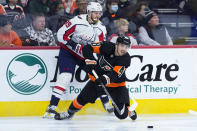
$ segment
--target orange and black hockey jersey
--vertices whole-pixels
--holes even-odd
[[[96,73],[97,71],[98,76],[105,75],[108,77],[110,82],[105,86],[108,87],[121,87],[126,86],[126,80],[125,71],[130,65],[130,56],[127,52],[125,55],[121,56],[115,56],[115,44],[110,42],[104,42],[102,43],[101,43],[89,45],[84,46],[83,51],[83,56],[87,59],[93,60],[95,59],[93,55],[93,53],[95,53],[99,54],[98,60],[97,61],[97,65],[95,69]],[[95,77],[90,72],[89,76],[92,81],[96,80],[95,79]]]
[[[4,8],[8,16],[12,18],[12,20],[16,20],[20,18],[24,18],[25,16],[24,11],[22,7],[18,5],[16,5],[13,7],[9,6],[9,4],[8,4],[4,6]]]

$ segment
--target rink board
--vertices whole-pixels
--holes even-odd
[[[136,46],[128,52],[131,54],[131,66],[126,70],[127,86],[130,96],[134,97],[138,103],[137,112],[140,114],[151,114],[182,113],[186,113],[191,109],[197,111],[197,61],[194,60],[197,58],[197,46],[160,46],[152,47]],[[0,96],[0,116],[42,116],[48,106],[52,90],[55,84],[56,76],[59,70],[56,70],[57,64],[57,58],[59,50],[59,47],[17,47],[15,48],[0,48],[0,89],[1,89]],[[76,67],[76,73],[70,86],[67,88],[65,93],[62,98],[64,102],[60,103],[59,107],[61,111],[66,110],[73,99],[76,98],[88,80],[87,74]],[[101,114],[105,112],[99,99],[95,104],[88,104],[77,114]]]
[[[138,114],[155,114],[184,113],[188,113],[188,110],[192,109],[197,111],[197,99],[139,99],[135,101],[139,102],[138,103],[138,108],[137,106],[136,110]],[[1,117],[12,116],[43,116],[47,107],[49,103],[48,101],[37,101],[33,102],[0,102],[1,107],[0,114]],[[98,115],[105,114],[104,108],[102,107],[102,103],[98,100],[93,104],[88,104],[80,110],[77,114],[78,115]],[[69,106],[71,102],[72,101],[62,101],[59,105],[58,107],[60,111],[66,111],[66,110]]]

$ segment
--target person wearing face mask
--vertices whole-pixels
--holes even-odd
[[[104,12],[102,18],[101,16],[101,20],[106,27],[107,31],[107,38],[112,34],[116,32],[117,32],[114,25],[114,20],[116,20],[120,17],[117,16],[118,8],[119,10],[118,3],[120,1],[116,0],[108,0],[106,3],[106,11]]]

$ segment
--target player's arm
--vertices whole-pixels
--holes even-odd
[[[94,54],[96,49],[97,50],[98,49],[99,51],[100,46],[96,46],[95,44],[92,45],[89,44],[85,45],[82,49],[83,56],[85,59],[86,67],[85,68],[87,72],[93,74],[91,73],[93,69],[94,69],[97,64],[97,62],[94,56],[93,57],[93,52]]]
[[[114,86],[117,87],[125,84],[125,81],[123,81],[120,83],[119,84],[119,79],[121,79],[121,77],[125,77],[125,73],[126,69],[130,66],[130,56],[128,55],[121,57],[115,62],[117,63],[113,68],[113,70],[105,74],[99,78],[102,83],[107,86],[112,87]]]
[[[77,22],[77,18],[75,16],[74,18],[67,21],[65,23],[58,31],[57,34],[57,38],[59,42],[65,44],[65,45],[69,44],[70,41],[71,43],[71,37],[72,35],[75,31]]]

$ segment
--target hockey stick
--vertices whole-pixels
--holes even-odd
[[[133,103],[129,108],[128,110],[132,112],[133,111],[137,108],[138,104],[133,97],[131,98],[130,98],[133,102]]]
[[[190,113],[188,114],[197,115],[197,111],[191,110],[187,111]]]
[[[123,111],[121,110],[120,112],[120,110],[116,104],[113,100],[111,96],[107,90],[103,83],[101,83],[101,85],[107,95],[111,101],[114,107],[117,111],[119,114],[120,115],[122,115],[124,112],[124,110]],[[96,70],[92,70],[92,72],[96,79],[98,78],[98,76],[95,71]],[[124,107],[122,108],[124,109]]]

